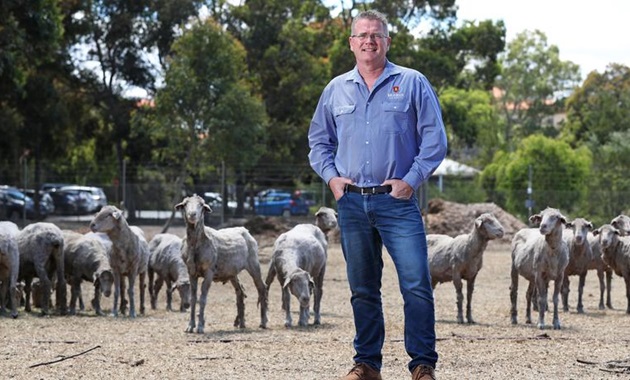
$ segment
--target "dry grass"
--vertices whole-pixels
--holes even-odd
[[[4,379],[91,379],[99,378],[152,379],[336,379],[348,370],[352,362],[353,327],[343,258],[338,243],[330,247],[322,307],[322,325],[288,329],[283,326],[279,283],[273,282],[270,292],[269,329],[258,329],[259,317],[254,284],[245,272],[241,276],[249,296],[246,300],[246,330],[232,328],[236,310],[234,292],[230,285],[212,284],[207,311],[206,334],[185,334],[188,313],[165,312],[164,290],[157,310],[151,310],[134,320],[123,317],[96,317],[91,309],[77,316],[56,316],[44,318],[21,311],[18,320],[0,317],[0,373]],[[479,274],[472,304],[476,325],[460,325],[455,322],[455,294],[452,284],[440,284],[435,291],[439,362],[437,373],[439,379],[507,379],[592,379],[625,378],[629,375],[615,375],[605,370],[603,362],[629,359],[630,316],[625,314],[626,302],[623,281],[617,276],[613,281],[613,310],[597,310],[599,295],[596,274],[590,273],[587,277],[585,296],[585,314],[561,313],[562,330],[539,330],[533,325],[524,324],[524,282],[521,278],[519,297],[519,325],[510,325],[509,276],[510,254],[508,245],[491,243],[486,251],[484,267]],[[386,253],[383,295],[387,328],[382,375],[384,379],[408,379],[409,374],[406,368],[408,360],[403,343],[402,304],[395,273]],[[260,238],[261,259],[265,276],[271,252],[270,241]],[[577,278],[572,278],[571,306],[576,304]],[[85,299],[92,298],[92,285],[84,284]],[[104,309],[110,308],[111,300],[104,298]],[[292,307],[297,321],[297,304],[293,299]],[[61,359],[55,364],[32,366]],[[597,364],[582,364],[577,360],[586,360]],[[176,295],[174,307],[180,304]],[[90,352],[69,358],[93,348]]]

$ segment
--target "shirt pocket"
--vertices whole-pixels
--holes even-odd
[[[355,119],[355,113],[356,105],[341,105],[333,108],[333,114],[338,131],[338,133],[340,136],[348,132],[353,127]]]
[[[383,116],[384,119],[381,125],[382,130],[388,133],[393,133],[398,134],[402,133],[408,129],[409,117],[407,112],[408,112],[410,105],[405,102],[385,102],[382,104]]]

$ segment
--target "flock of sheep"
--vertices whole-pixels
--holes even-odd
[[[186,332],[203,333],[208,292],[212,282],[230,282],[235,289],[237,309],[234,327],[245,328],[245,292],[238,276],[244,270],[251,276],[257,290],[261,329],[267,327],[268,290],[276,277],[282,288],[282,308],[285,312],[285,327],[293,325],[290,308],[291,294],[298,300],[300,309],[298,324],[304,327],[308,322],[312,295],[315,325],[321,323],[320,309],[327,258],[327,233],[337,227],[336,211],[323,206],[315,215],[315,224],[300,224],[276,238],[265,282],[260,267],[257,242],[245,227],[235,227],[216,230],[204,225],[204,214],[212,211],[200,196],[192,195],[174,207],[182,212],[187,234],[182,237],[167,233],[157,234],[149,242],[140,228],[128,224],[121,210],[107,205],[90,222],[91,232],[84,234],[60,229],[53,224],[42,222],[31,224],[21,230],[12,222],[0,222],[0,312],[5,315],[9,306],[12,318],[17,318],[21,297],[19,283],[23,283],[24,310],[31,312],[31,298],[42,314],[50,314],[52,288],[55,283],[55,305],[59,313],[76,314],[77,304],[82,310],[81,281],[94,283],[94,298],[91,302],[95,313],[102,315],[101,294],[107,297],[114,293],[111,315],[126,314],[136,318],[136,278],[139,283],[139,314],[145,314],[145,291],[147,284],[152,309],[156,309],[161,286],[166,285],[167,310],[172,311],[172,293],[178,291],[180,302],[179,311],[191,310]],[[553,280],[553,329],[561,329],[558,310],[560,296],[564,310],[568,312],[569,276],[579,276],[577,312],[583,313],[582,295],[587,271],[596,269],[600,284],[600,309],[611,308],[610,285],[613,272],[624,278],[628,300],[627,313],[630,313],[630,236],[630,218],[622,214],[595,230],[588,220],[577,218],[570,222],[558,209],[547,208],[529,218],[539,228],[523,228],[514,235],[511,244],[512,261],[510,294],[512,323],[517,324],[517,295],[520,276],[529,281],[526,293],[526,323],[531,323],[531,308],[538,312],[538,328],[545,328],[549,283]],[[456,291],[458,323],[474,323],[471,306],[476,276],[482,267],[483,255],[489,241],[503,237],[504,229],[493,213],[485,213],[476,217],[471,232],[454,237],[440,234],[428,234],[427,239],[432,286],[452,281]],[[463,309],[463,279],[467,282],[465,320]],[[71,295],[67,305],[66,284],[70,285]],[[39,280],[37,289],[32,285],[35,277]]]
[[[128,314],[132,318],[136,317],[136,289],[139,289],[139,314],[145,314],[145,292],[148,277],[148,289],[152,309],[156,309],[159,290],[165,283],[167,295],[167,309],[172,311],[172,293],[177,290],[181,301],[180,312],[190,308],[190,319],[186,332],[203,333],[205,322],[204,311],[211,282],[231,282],[236,292],[237,314],[234,327],[245,328],[245,291],[237,275],[244,270],[251,276],[257,289],[261,319],[260,328],[267,328],[267,291],[276,276],[282,285],[282,306],[286,313],[285,326],[291,326],[290,293],[300,301],[300,326],[308,324],[310,298],[314,294],[315,325],[320,323],[320,308],[328,245],[326,233],[337,227],[336,211],[322,206],[315,215],[316,225],[300,224],[279,236],[276,240],[267,278],[263,281],[258,254],[258,243],[245,227],[235,227],[216,230],[204,225],[204,214],[213,211],[200,196],[192,195],[174,207],[182,212],[186,227],[185,237],[167,233],[158,234],[147,241],[142,229],[128,224],[122,211],[113,206],[105,206],[94,217],[90,224],[91,232],[84,234],[62,229],[51,223],[40,222],[31,224],[21,230],[12,222],[0,222],[0,312],[5,315],[9,306],[12,318],[17,318],[21,297],[19,283],[23,285],[24,310],[31,312],[31,299],[44,315],[49,314],[52,286],[56,283],[55,298],[57,311],[61,314],[76,314],[77,302],[84,307],[81,295],[81,281],[91,281],[94,285],[94,298],[91,303],[95,313],[102,315],[101,294],[107,297],[114,293],[111,315]],[[70,285],[71,293],[70,305],[67,304],[66,284]],[[33,280],[36,276],[39,281],[35,288]],[[200,277],[202,290],[197,291]]]

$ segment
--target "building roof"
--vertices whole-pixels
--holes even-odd
[[[432,176],[450,176],[469,177],[473,177],[481,171],[477,169],[447,158],[445,158],[435,171]]]

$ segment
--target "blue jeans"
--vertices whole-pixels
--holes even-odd
[[[399,278],[399,286],[404,303],[404,341],[406,350],[411,359],[409,366],[410,371],[420,364],[429,365],[435,368],[438,357],[435,347],[436,337],[433,293],[428,265],[426,236],[423,221],[415,196],[408,200],[395,199],[390,194],[366,195],[347,193],[338,200],[338,221],[341,233],[341,244],[346,264],[356,333],[354,343],[356,354],[353,360],[357,363],[366,363],[380,370],[382,363],[382,349],[385,337],[385,330],[381,294],[381,284],[383,264],[381,247],[385,246],[393,261]]]

